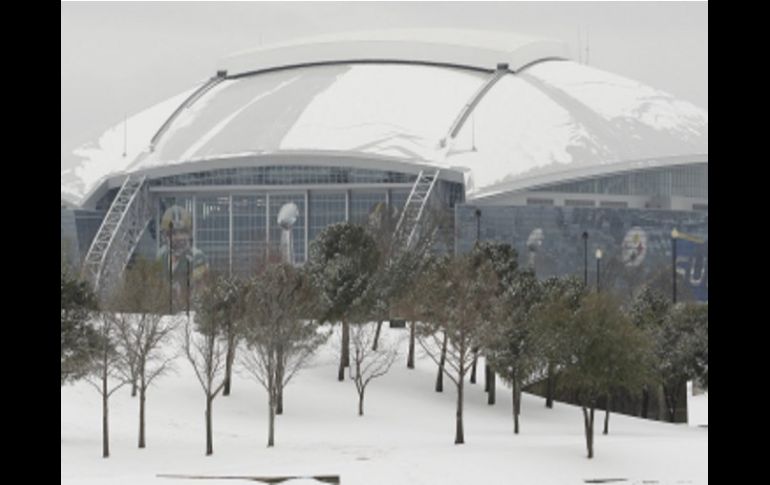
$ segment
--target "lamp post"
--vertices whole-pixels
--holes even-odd
[[[675,227],[671,232],[672,244],[672,302],[675,304],[677,300],[677,277],[676,273],[677,251],[677,240],[679,236],[679,233]]]
[[[192,254],[188,253],[186,260],[186,300],[187,306],[186,311],[186,315],[189,319],[190,306],[191,294],[190,296],[191,282],[191,272]]]
[[[595,255],[596,259],[596,288],[598,294],[600,291],[600,262],[602,258],[602,253],[601,249],[596,249]]]
[[[588,234],[585,230],[582,234],[582,238],[584,242],[584,284],[587,288],[588,282],[588,271],[587,267],[588,251],[587,244],[588,238]]]
[[[169,272],[169,314],[173,314],[173,220],[169,220],[169,243],[168,256],[169,264],[168,268]]]
[[[476,243],[478,243],[480,238],[480,226],[481,210],[476,208],[475,213],[475,214],[477,222],[476,227]]]
[[[473,357],[470,376],[469,382],[472,384],[476,383],[478,352],[478,347],[473,349]],[[480,234],[480,224],[481,210],[477,208],[474,213],[476,217],[477,224],[476,225],[476,239],[475,244],[478,245]],[[489,392],[489,367],[487,363],[485,367],[485,392]],[[439,376],[442,376],[442,371],[440,369]]]

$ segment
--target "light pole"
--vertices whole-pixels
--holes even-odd
[[[190,306],[191,294],[190,296],[191,282],[191,271],[192,255],[189,251],[186,260],[187,265],[186,272],[186,300],[187,306],[186,311],[186,315],[189,319]]]
[[[675,304],[677,300],[677,277],[676,273],[677,251],[677,240],[679,236],[679,233],[675,227],[671,232],[672,244],[672,302]]]
[[[598,294],[600,291],[600,262],[602,258],[602,253],[601,249],[596,249],[595,255],[596,259],[596,288]]]
[[[475,213],[475,214],[477,222],[476,227],[476,243],[478,243],[480,238],[480,226],[481,210],[476,208]]]
[[[582,238],[584,242],[584,284],[587,288],[588,284],[588,271],[587,267],[588,251],[587,247],[588,235],[587,231],[582,232]]]
[[[173,218],[169,222],[169,247],[168,254],[169,264],[168,268],[169,272],[169,314],[173,314]]]

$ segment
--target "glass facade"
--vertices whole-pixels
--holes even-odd
[[[403,208],[406,202],[411,191],[409,190],[404,190],[392,189],[390,192],[390,203],[391,207],[396,209],[400,213]]]
[[[708,169],[707,164],[694,164],[685,166],[637,171],[604,177],[538,187],[535,191],[569,193],[601,194],[612,195],[643,195],[678,196],[698,198],[708,198]]]
[[[350,221],[356,224],[366,224],[369,219],[369,215],[374,212],[378,204],[385,204],[387,200],[386,190],[371,190],[369,191],[351,191],[350,196]]]
[[[157,178],[151,181],[151,186],[175,186],[250,185],[305,185],[328,184],[371,184],[394,183],[413,183],[417,175],[396,172],[343,167],[281,165],[279,166],[243,167],[218,169],[189,173]]]
[[[267,222],[268,216],[266,195],[261,194],[257,195],[233,195],[233,272],[237,274],[250,274],[264,258],[266,254],[267,233]]]
[[[209,267],[229,272],[230,266],[230,199],[227,195],[217,197],[197,197],[195,204],[195,223],[194,244],[196,249],[201,252]]]
[[[311,192],[309,195],[310,200],[309,215],[309,240],[314,240],[319,233],[326,227],[337,222],[344,222],[346,219],[346,192],[335,193]]]
[[[278,252],[282,232],[277,222],[278,213],[285,204],[294,203],[298,210],[298,219],[292,228],[293,254],[295,264],[306,263],[309,242],[315,239],[325,227],[338,222],[368,223],[371,214],[389,203],[398,217],[411,191],[416,175],[397,172],[343,167],[294,166],[241,167],[218,169],[150,179],[149,185],[156,205],[156,212],[134,253],[135,257],[156,258],[173,268],[175,282],[184,287],[188,269],[185,261],[190,261],[190,276],[193,284],[208,271],[230,274],[251,274],[270,252]],[[431,202],[445,208],[463,199],[463,184],[438,180]],[[86,251],[104,214],[100,212],[87,236],[77,235],[76,242],[82,254]],[[118,189],[114,189],[101,198],[100,205],[107,209]],[[72,234],[71,223],[63,215],[62,233]],[[327,184],[329,189],[316,187]]]

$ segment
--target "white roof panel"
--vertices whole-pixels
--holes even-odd
[[[492,74],[479,71],[432,65],[385,63],[347,63],[299,67],[225,79],[179,110],[155,145],[154,152],[145,151],[153,135],[192,92],[186,92],[128,119],[128,154],[123,158],[123,123],[105,132],[96,144],[80,147],[76,152],[83,160],[75,169],[62,171],[62,193],[74,198],[94,191],[105,176],[138,170],[163,169],[164,173],[183,171],[194,162],[225,164],[242,157],[297,153],[326,153],[350,160],[358,158],[411,162],[453,168],[466,174],[468,198],[576,176],[708,159],[708,112],[661,91],[603,71],[569,61],[543,61],[517,73],[506,74],[485,94],[448,148],[440,144],[454,121]],[[485,39],[465,39],[475,48]],[[484,48],[492,49],[492,34]]]

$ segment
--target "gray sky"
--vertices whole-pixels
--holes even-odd
[[[252,2],[248,3],[218,2],[66,2],[61,4],[61,137],[62,169],[77,160],[70,152],[85,142],[94,141],[109,127],[121,121],[125,113],[131,115],[184,90],[213,74],[219,59],[231,53],[257,45],[332,32],[388,28],[443,27],[500,30],[556,38],[569,43],[573,56],[577,60],[578,31],[590,33],[590,65],[643,82],[708,110],[708,6],[706,2]]]

